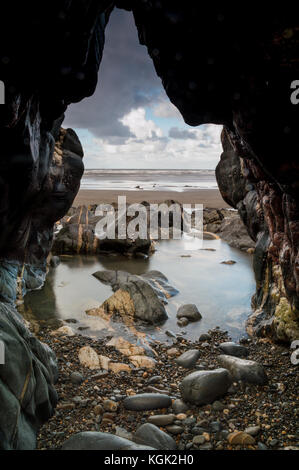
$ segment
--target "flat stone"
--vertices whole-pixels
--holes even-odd
[[[62,444],[61,450],[156,450],[152,447],[138,444],[126,439],[117,436],[109,433],[95,432],[87,431],[85,432],[81,432],[73,435],[66,441]]]
[[[195,365],[200,356],[200,354],[199,350],[195,349],[190,349],[192,350],[187,351],[178,357],[175,361],[178,365],[188,369],[192,369]]]
[[[246,357],[249,355],[249,351],[246,347],[233,342],[224,342],[219,345],[219,348],[224,354],[239,357],[239,358]]]
[[[170,407],[172,402],[170,397],[166,394],[152,393],[144,393],[128,397],[124,401],[124,405],[126,409],[136,411],[142,411],[155,409],[166,408]]]
[[[232,376],[235,381],[241,381],[254,384],[264,385],[268,382],[268,378],[264,368],[261,364],[251,360],[247,360],[231,356],[225,355],[220,355],[218,358],[220,364],[228,370]]]
[[[136,443],[149,446],[156,449],[161,450],[176,450],[177,446],[173,438],[153,424],[147,423],[140,426],[135,433],[133,438]]]
[[[172,434],[177,435],[182,433],[183,431],[184,433],[184,428],[182,426],[178,425],[170,425],[166,427],[167,431],[171,433]]]
[[[201,319],[203,317],[202,316],[198,310],[198,309],[195,304],[186,304],[179,307],[179,308],[177,312],[177,318],[182,318],[182,317],[186,318],[190,321],[197,321]]]
[[[82,347],[79,351],[79,355],[78,355],[80,363],[85,367],[92,369],[95,369],[100,368],[100,359],[98,355],[94,349],[89,346],[84,346],[86,347]]]
[[[180,385],[180,389],[183,400],[198,405],[212,403],[217,398],[222,396],[226,393],[232,382],[231,376],[227,370],[222,368],[209,371],[197,371],[190,374],[184,378]]]
[[[249,426],[251,427],[247,427],[244,432],[252,436],[254,436],[258,435],[261,429],[260,426]]]
[[[148,418],[148,422],[157,426],[166,426],[171,424],[175,421],[176,417],[177,416],[173,414],[170,414],[166,415],[155,415],[151,416]]]

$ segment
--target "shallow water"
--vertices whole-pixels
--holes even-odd
[[[86,315],[85,311],[98,306],[112,294],[111,287],[103,284],[91,275],[96,271],[108,269],[124,270],[134,274],[141,274],[151,270],[159,270],[168,277],[170,284],[179,289],[179,294],[170,299],[166,307],[169,317],[166,323],[158,328],[154,327],[138,328],[155,339],[165,340],[165,330],[169,329],[175,332],[186,331],[187,338],[196,339],[202,333],[217,326],[228,331],[233,339],[238,339],[245,334],[245,322],[251,310],[251,297],[255,289],[255,285],[251,263],[253,259],[248,254],[232,248],[221,240],[200,240],[188,237],[183,240],[167,240],[158,242],[156,246],[157,250],[149,259],[130,259],[120,256],[79,256],[63,257],[60,265],[50,271],[43,289],[28,293],[25,297],[25,316],[37,329],[42,322],[56,327],[60,324],[58,320],[75,319],[79,322],[70,325],[75,329],[87,327],[87,330],[79,330],[80,333],[96,337],[116,333],[131,336],[128,328],[118,324],[110,324],[107,330],[107,324],[99,318]],[[176,308],[185,303],[195,303],[203,317],[199,322],[191,323],[182,329],[176,325]],[[235,265],[225,265],[220,262],[229,259],[236,261]],[[216,251],[200,249],[201,243],[203,248],[212,248]]]

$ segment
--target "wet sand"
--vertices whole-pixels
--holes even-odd
[[[202,204],[207,208],[222,208],[229,207],[222,198],[219,190],[213,189],[196,189],[179,192],[180,191],[159,191],[137,190],[127,191],[105,190],[91,190],[81,189],[78,194],[73,204],[74,206],[94,204],[117,202],[118,195],[126,195],[128,203],[136,203],[144,201],[152,203],[160,203],[169,199],[175,200],[183,204]]]

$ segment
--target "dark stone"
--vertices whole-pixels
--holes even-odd
[[[181,319],[182,318],[186,318],[190,321],[197,321],[201,319],[202,317],[195,304],[186,304],[181,306],[180,306],[177,312],[177,318]]]
[[[73,435],[66,441],[62,444],[61,450],[123,450],[156,450],[152,447],[149,447],[144,445],[140,445],[131,441],[117,436],[112,434],[99,432],[92,432],[88,431],[86,432],[81,432]]]
[[[228,355],[239,357],[247,357],[249,354],[249,349],[244,346],[231,342],[225,342],[220,344],[219,345],[219,349],[224,353]]]
[[[147,423],[140,426],[135,433],[133,438],[138,444],[147,445],[156,449],[161,450],[176,450],[177,446],[173,438],[153,424]]]
[[[167,408],[171,406],[171,399],[168,395],[155,393],[145,393],[143,394],[138,394],[133,396],[127,397],[124,401],[124,405],[126,409],[136,411],[143,411],[162,408]]]
[[[183,400],[198,405],[212,403],[217,398],[222,396],[226,393],[232,382],[229,372],[225,369],[216,369],[212,371],[200,371],[194,372],[184,378],[180,385],[180,389]]]
[[[241,381],[261,385],[265,385],[268,381],[267,375],[263,366],[255,361],[247,360],[236,357],[225,355],[220,355],[218,358],[220,365],[226,368],[230,373],[235,381]]]
[[[199,350],[192,349],[192,350],[187,351],[178,357],[175,361],[178,365],[188,369],[192,369],[194,367],[200,356],[200,354]]]

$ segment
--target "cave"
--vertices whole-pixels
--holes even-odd
[[[62,129],[64,114],[68,106],[92,95],[96,87],[105,41],[105,29],[112,11],[116,6],[133,12],[140,43],[145,46],[170,100],[177,108],[188,125],[195,126],[209,123],[223,125],[222,138],[223,152],[216,170],[217,181],[224,200],[239,212],[251,238],[255,241],[254,268],[256,284],[252,315],[248,321],[249,334],[287,343],[299,338],[299,229],[298,185],[299,167],[298,117],[299,106],[294,96],[294,82],[298,77],[299,28],[295,13],[286,6],[273,6],[265,12],[253,5],[199,5],[194,1],[188,3],[166,0],[105,0],[71,1],[53,1],[46,9],[43,3],[34,1],[5,5],[2,12],[5,23],[1,29],[0,79],[5,86],[5,104],[0,105],[1,162],[0,171],[0,254],[1,260],[0,279],[0,338],[6,343],[6,363],[0,366],[0,399],[6,405],[0,413],[0,449],[34,449],[37,429],[53,414],[57,399],[54,383],[58,373],[54,353],[31,334],[15,308],[16,302],[29,289],[36,289],[43,284],[46,274],[46,260],[51,249],[54,223],[67,213],[78,191],[83,171],[83,149],[74,131]]]

